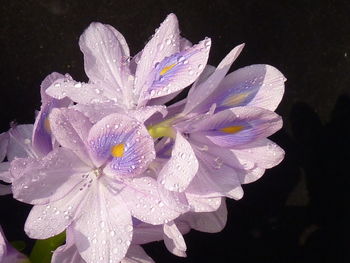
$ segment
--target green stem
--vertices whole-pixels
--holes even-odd
[[[153,138],[168,137],[175,138],[176,133],[172,127],[171,128],[171,123],[175,120],[175,116],[174,118],[169,119],[154,125],[147,127],[149,133]]]
[[[52,252],[58,247],[64,243],[66,237],[65,232],[63,232],[59,234],[48,239],[42,240],[37,240],[32,250],[30,255],[30,259],[32,263],[49,263],[51,262]]]

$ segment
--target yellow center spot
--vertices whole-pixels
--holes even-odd
[[[170,70],[176,65],[176,63],[165,67],[161,70],[160,75],[161,76],[165,74]]]
[[[242,102],[249,94],[250,93],[242,93],[240,94],[236,94],[231,96],[224,100],[225,101],[221,104],[224,106],[234,106]]]
[[[236,133],[242,130],[243,130],[244,126],[230,126],[222,128],[219,130],[222,131],[222,132],[231,134]]]
[[[124,155],[125,146],[122,142],[121,144],[117,144],[112,147],[111,150],[111,155],[114,157],[123,157]]]
[[[51,127],[50,122],[48,118],[47,117],[44,121],[44,129],[49,133],[51,133]]]

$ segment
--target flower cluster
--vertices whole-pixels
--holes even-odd
[[[240,199],[243,195],[242,184],[253,182],[262,176],[265,170],[276,165],[283,159],[284,153],[282,149],[267,138],[281,128],[282,120],[274,111],[282,98],[285,78],[277,69],[268,65],[252,65],[227,74],[231,65],[243,49],[243,45],[236,46],[216,68],[207,64],[211,41],[208,37],[194,45],[180,36],[176,15],[170,14],[160,26],[143,50],[131,58],[128,46],[122,34],[111,26],[93,22],[80,37],[79,44],[84,56],[84,67],[90,82],[86,83],[77,81],[67,74],[52,73],[41,83],[41,95],[42,105],[33,124],[12,126],[10,130],[0,135],[1,180],[10,184],[1,186],[0,190],[2,194],[12,193],[17,200],[34,205],[25,223],[25,231],[29,237],[36,239],[46,239],[65,232],[66,242],[53,252],[52,262],[154,262],[139,245],[163,239],[168,250],[177,256],[186,257],[186,246],[183,235],[192,229],[207,232],[218,232],[225,226],[227,213],[224,198]],[[191,86],[187,98],[166,106],[185,88]],[[0,239],[1,243],[0,257],[6,257],[4,239]]]

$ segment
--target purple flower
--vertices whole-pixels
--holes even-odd
[[[13,183],[13,192],[16,199],[35,205],[26,221],[25,230],[30,237],[38,239],[44,239],[58,234],[63,231],[69,226],[72,230],[77,247],[82,257],[88,262],[97,262],[102,256],[106,259],[118,262],[126,253],[131,242],[133,228],[132,223],[132,216],[144,222],[152,224],[160,224],[175,218],[180,214],[166,207],[154,207],[161,201],[157,189],[157,183],[153,178],[143,175],[148,165],[155,157],[153,141],[144,126],[136,120],[125,115],[117,114],[109,115],[93,125],[85,115],[75,109],[52,109],[49,119],[53,136],[62,147],[58,147],[41,159],[26,158],[14,160],[11,164],[11,172],[18,178]]]
[[[214,197],[225,196],[239,200],[243,194],[241,184],[255,181],[264,173],[265,169],[275,166],[283,159],[284,153],[282,149],[266,138],[274,133],[282,127],[282,119],[273,112],[282,98],[285,78],[277,69],[267,65],[254,65],[240,69],[225,76],[233,62],[242,50],[243,44],[232,50],[223,60],[216,69],[208,66],[189,92],[188,98],[168,108],[168,120],[151,127],[150,133],[165,130],[162,134],[170,134],[175,140],[171,156],[165,167],[171,166],[176,159],[177,145],[181,144],[187,154],[191,153],[194,159],[198,160],[197,169],[193,168],[179,179],[175,169],[170,169],[165,173],[160,172],[163,185],[166,190],[185,194],[187,201],[189,196],[213,198]],[[173,142],[169,139],[168,144],[172,147]]]
[[[111,26],[93,22],[85,31],[80,38],[79,44],[84,56],[85,71],[89,78],[89,83],[76,82],[69,75],[64,79],[59,79],[46,90],[49,95],[57,99],[67,97],[80,104],[113,102],[117,106],[126,109],[132,109],[145,106],[151,100],[166,96],[166,100],[173,98],[171,94],[175,94],[194,82],[203,70],[206,64],[211,43],[210,39],[205,39],[196,45],[192,46],[180,38],[177,19],[174,14],[170,14],[156,31],[154,35],[142,51],[131,60],[129,49],[123,36]],[[149,104],[155,104],[159,100],[155,100]]]

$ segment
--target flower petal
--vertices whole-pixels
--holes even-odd
[[[277,107],[281,100],[284,92],[284,83],[286,79],[281,72],[272,66],[268,65],[259,64],[245,67],[237,70],[227,75],[211,98],[212,102],[217,104],[217,110],[221,110],[233,107],[246,105],[259,107],[274,111]]]
[[[167,189],[171,191],[182,192],[186,189],[197,172],[198,168],[198,162],[194,153],[191,146],[187,140],[178,132],[176,138],[174,147],[172,151],[172,155],[170,159],[165,165],[162,169],[159,174],[159,180],[162,185]]]
[[[189,222],[190,226],[194,229],[198,231],[210,233],[215,233],[219,232],[223,230],[227,222],[227,210],[226,203],[223,199],[220,206],[216,211],[212,212],[194,213],[192,212],[185,215],[186,221]]]
[[[246,145],[244,145],[244,148],[238,149],[233,149],[231,150],[242,164],[246,161],[254,162],[258,166],[265,169],[271,168],[277,165],[282,161],[284,157],[284,153],[283,149],[279,147],[279,146],[268,139],[264,138]]]
[[[27,218],[24,229],[28,236],[35,239],[46,239],[51,237],[57,235],[65,230],[72,222],[75,218],[79,217],[79,212],[81,208],[86,206],[90,201],[88,192],[84,191],[78,186],[76,186],[60,200],[51,203],[46,205],[35,205],[30,212]]]
[[[81,211],[78,219],[74,222],[73,227],[74,240],[81,256],[87,263],[104,262],[119,262],[125,255],[131,243],[133,226],[130,213],[121,199],[118,196],[112,195],[102,184],[98,183],[89,188],[90,193],[86,202]]]
[[[130,246],[125,258],[123,259],[122,259],[120,263],[154,263],[154,261],[149,257],[141,246],[133,245]]]
[[[63,245],[57,248],[53,253],[51,263],[85,263],[85,262],[80,255],[76,247],[74,240],[73,233],[72,234],[70,228],[68,228],[66,232],[66,243]]]
[[[186,50],[172,55],[163,59],[163,60],[156,64],[146,80],[142,89],[139,103],[146,101],[150,99],[165,96],[183,89],[194,82],[202,72],[207,62],[211,43],[211,39],[205,39],[198,44]]]
[[[82,181],[81,175],[88,172],[92,169],[87,166],[70,150],[60,147],[51,152],[41,160],[39,159],[16,159],[11,164],[11,173],[15,174],[17,178],[12,183],[12,187],[14,198],[33,204],[45,204],[59,199],[63,197],[75,186]],[[21,175],[16,175],[17,169],[21,171]],[[22,165],[24,161],[26,164]]]
[[[193,212],[210,212],[215,211],[220,207],[222,199],[221,197],[213,197],[203,198],[197,195],[186,193],[186,196]]]
[[[153,140],[144,126],[136,120],[125,115],[115,113],[104,118],[93,126],[90,131],[88,138],[89,150],[90,155],[96,167],[106,164],[104,171],[106,174],[112,177],[117,176],[126,176],[130,175],[135,176],[142,173],[146,169],[148,164],[153,160],[155,156]]]
[[[148,177],[138,177],[130,179],[125,179],[123,182],[125,186],[119,194],[122,198],[124,202],[128,207],[134,217],[144,222],[155,225],[164,223],[174,219],[181,214],[175,211],[171,207],[167,207],[161,199],[158,192],[158,186],[156,181],[152,178],[147,176]]]
[[[77,110],[71,109],[66,109],[63,108],[59,109],[53,109],[50,115],[49,120],[52,133],[57,141],[64,147],[70,149],[84,162],[91,167],[92,165],[90,158],[88,154],[86,145],[88,133],[92,126],[92,124],[86,116],[82,113]]]
[[[46,94],[46,89],[52,85],[56,80],[60,79],[64,79],[64,75],[54,72],[46,77],[43,81],[41,85],[41,89],[42,103],[41,109],[36,118],[33,129],[32,141],[32,145],[34,149],[37,154],[45,155],[53,149],[53,145],[51,136],[51,132],[50,128],[48,124],[48,116],[53,108],[67,107],[71,102],[70,100],[66,98],[61,100],[54,99]]]
[[[101,88],[108,98],[123,104],[130,100],[131,92],[131,87],[128,79],[130,74],[129,69],[129,50],[123,36],[115,29],[112,26],[94,22],[90,24],[90,25],[81,36],[79,42],[80,48],[84,55],[84,61],[85,71],[91,82],[97,85]]]
[[[186,253],[187,247],[184,239],[181,233],[174,222],[172,221],[163,225],[164,235],[164,241],[165,245],[170,252],[177,256],[182,257],[186,257]]]
[[[87,104],[92,103],[100,103],[112,100],[116,101],[116,99],[110,94],[109,90],[103,89],[103,91],[100,87],[93,84],[88,84],[74,81],[70,75],[65,73],[65,78],[56,80],[50,87],[46,89],[46,93],[50,96],[56,99],[62,99],[68,97],[73,101],[77,103]]]
[[[32,147],[31,146],[31,140],[33,129],[33,125],[31,124],[26,124],[24,125],[17,125],[12,127],[9,131],[10,139],[8,145],[7,153],[7,157],[8,161],[12,161],[16,158],[21,158],[29,156],[27,155],[32,156],[32,157],[36,155],[33,151]]]
[[[179,40],[179,31],[177,17],[173,14],[169,14],[167,17],[157,30],[152,38],[146,45],[142,52],[136,69],[135,78],[135,94],[143,96],[141,92],[149,75],[154,68],[155,64],[161,62],[165,58],[170,56],[178,52],[180,47]]]
[[[184,111],[184,115],[194,110],[198,106],[199,108],[196,112],[203,111],[207,111],[211,105],[205,109],[203,109],[200,107],[198,105],[202,104],[207,105],[206,100],[210,99],[213,92],[224,78],[232,64],[236,59],[238,57],[244,46],[244,43],[233,48],[228,55],[222,60],[214,72],[209,76],[207,80],[203,82],[194,90],[189,94],[186,105]]]
[[[217,113],[209,117],[192,124],[193,130],[190,135],[197,140],[201,140],[201,136],[205,136],[213,143],[219,146],[229,148],[238,147],[261,138],[267,137],[279,130],[282,126],[282,120],[280,116],[271,111],[255,107],[237,107],[222,111]]]

